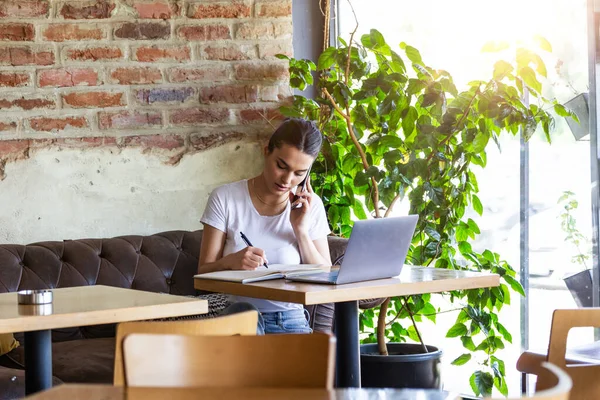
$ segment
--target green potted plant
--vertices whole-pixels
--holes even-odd
[[[576,303],[580,307],[593,307],[592,294],[592,290],[593,284],[591,272],[588,266],[588,262],[591,257],[591,241],[579,230],[574,213],[577,209],[579,205],[574,193],[570,191],[564,191],[557,202],[563,207],[559,216],[562,230],[565,234],[565,243],[573,250],[572,263],[579,266],[582,270],[576,273],[568,275],[563,278]]]
[[[410,214],[417,214],[419,219],[407,260],[408,264],[441,268],[492,272],[501,275],[500,287],[452,292],[448,294],[458,313],[455,324],[448,329],[447,336],[459,338],[466,352],[452,362],[458,366],[467,363],[475,352],[483,355],[483,361],[470,377],[471,388],[478,395],[490,395],[493,387],[507,395],[504,362],[494,354],[513,338],[499,319],[497,311],[510,302],[511,291],[524,294],[512,267],[491,250],[476,252],[470,244],[480,232],[476,222],[467,216],[466,211],[471,208],[481,215],[484,207],[479,198],[475,168],[486,168],[486,147],[497,142],[501,134],[523,134],[528,140],[539,126],[549,142],[553,118],[543,106],[549,105],[561,116],[572,115],[560,103],[548,101],[541,96],[540,76],[545,76],[545,65],[538,55],[526,49],[517,49],[515,62],[497,61],[491,79],[473,81],[462,92],[457,89],[449,72],[426,66],[417,48],[400,44],[401,55],[389,46],[380,32],[372,30],[357,42],[352,32],[349,42],[339,38],[339,47],[329,47],[320,55],[317,66],[310,61],[278,56],[289,61],[290,85],[301,90],[314,83],[312,72],[318,70],[319,78],[316,100],[294,95],[293,105],[280,108],[284,115],[311,119],[317,122],[325,138],[322,155],[315,161],[313,186],[325,203],[330,223],[336,234],[347,237],[351,231],[353,218],[388,217],[398,202],[409,202]],[[412,352],[409,356],[429,353],[433,348],[422,343],[417,323],[425,318],[435,321],[437,311],[428,294],[385,299],[379,308],[366,310],[360,315],[361,331],[365,332],[364,346],[375,343],[387,371],[393,368],[389,354]],[[393,380],[382,384],[389,387],[418,386],[439,386],[439,356],[423,369],[434,372],[422,382],[402,382],[403,373],[392,372]],[[362,365],[363,385],[368,386],[368,367],[363,354]],[[521,100],[526,90],[539,102],[528,105]],[[406,351],[402,349],[408,338],[419,344]],[[541,41],[543,48],[549,48],[547,42]]]

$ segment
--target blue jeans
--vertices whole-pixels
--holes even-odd
[[[251,310],[258,311],[257,335],[271,334],[276,333],[312,333],[309,322],[309,314],[304,308],[300,309],[278,312],[262,313],[250,303],[240,302],[229,304],[219,315],[228,315]]]

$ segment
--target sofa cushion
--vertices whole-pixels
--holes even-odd
[[[111,338],[85,339],[53,343],[52,348],[53,374],[65,383],[97,383],[112,384],[113,380],[115,344],[115,337]],[[6,355],[12,360],[25,368],[24,351],[24,346],[20,346]]]
[[[0,367],[0,400],[7,400],[20,399],[25,397],[25,372],[24,370]],[[63,383],[60,379],[53,377],[52,384],[54,387]]]
[[[180,295],[194,295],[193,278],[197,268],[202,231],[171,231],[148,236],[132,235],[106,239],[88,239],[42,242],[26,245],[0,245],[0,292],[13,292],[24,289],[48,289],[92,285],[104,285]]]
[[[331,333],[333,329],[334,313],[334,303],[324,303],[326,304],[313,305],[305,306],[310,316],[310,325],[314,332],[320,332]]]
[[[340,261],[344,254],[348,243],[348,239],[340,237],[334,236],[328,236],[328,243],[330,252],[331,260],[334,265],[339,265]]]
[[[29,245],[0,245],[0,292],[12,292],[23,289],[44,289],[98,284],[180,295],[199,295],[193,287],[193,276],[197,270],[202,231],[170,231],[148,236],[125,236],[108,239],[86,239],[36,243]],[[52,331],[53,349],[53,371],[55,376],[68,383],[112,383],[115,339],[104,337],[114,335],[114,324],[96,326],[58,329]],[[333,303],[307,307],[310,313],[312,328],[316,331],[331,331],[333,316]],[[328,239],[332,261],[338,260],[344,254],[348,239],[331,236]],[[22,366],[24,362],[23,348],[19,347],[6,354]],[[222,306],[222,296],[215,296],[211,305],[214,315]]]

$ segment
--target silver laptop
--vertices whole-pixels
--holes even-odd
[[[342,263],[338,271],[334,271],[327,273],[318,273],[291,277],[287,278],[293,281],[330,284],[341,284],[394,277],[399,275],[403,266],[414,232],[418,218],[417,214],[400,217],[393,217],[356,221],[353,228]]]

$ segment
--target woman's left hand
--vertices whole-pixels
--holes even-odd
[[[310,178],[308,176],[304,192],[299,185],[297,189],[296,195],[291,192],[289,194],[292,209],[290,213],[290,221],[296,234],[307,233],[309,228],[309,220],[308,216],[310,212],[313,191],[310,182]],[[294,208],[299,204],[303,205],[299,208]],[[295,195],[298,196],[295,201],[294,202]]]

